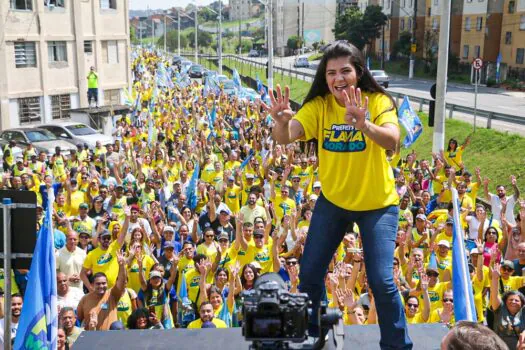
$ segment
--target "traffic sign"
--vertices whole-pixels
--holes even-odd
[[[417,51],[417,45],[415,44],[411,44],[411,51],[412,53],[416,53]]]
[[[475,58],[472,63],[474,69],[476,70],[480,70],[483,66],[483,60],[480,58]]]

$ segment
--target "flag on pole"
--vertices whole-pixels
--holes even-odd
[[[30,297],[25,298],[14,346],[15,350],[30,349],[48,349],[52,350],[57,348],[57,332],[58,326],[57,303],[57,294],[53,231],[51,214],[54,200],[53,188],[48,189],[48,203],[45,215],[44,222],[39,231],[31,265],[29,273],[26,295]]]
[[[238,72],[236,69],[233,69],[232,78],[233,81],[235,86],[238,90],[241,90],[242,85],[239,73]]]
[[[242,170],[246,167],[249,162],[252,157],[253,159],[254,153],[253,149],[251,149],[248,155],[244,161],[241,164],[239,168]]]
[[[193,211],[197,207],[198,201],[196,190],[197,190],[197,182],[199,175],[199,164],[200,163],[196,162],[195,168],[193,173],[186,191],[187,200],[187,204],[189,208]]]
[[[472,289],[472,284],[468,267],[464,239],[464,235],[460,220],[458,194],[456,188],[451,188],[453,207],[453,219],[454,223],[453,228],[452,265],[452,282],[454,298],[454,312],[456,322],[463,320],[475,322],[477,321],[476,311],[474,301],[474,297]]]
[[[411,145],[416,142],[423,130],[422,124],[418,116],[412,108],[409,100],[407,96],[405,96],[401,105],[398,110],[398,115],[399,121],[403,126],[406,130],[407,134],[403,142],[404,147],[408,148]]]

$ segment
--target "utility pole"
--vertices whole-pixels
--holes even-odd
[[[218,13],[219,18],[219,22],[218,39],[218,56],[219,74],[222,75],[222,4],[220,0],[219,1],[219,15]]]
[[[180,15],[180,11],[181,10],[177,9],[177,13],[178,29],[178,55],[180,58],[181,52],[180,42],[181,36],[181,26]]]
[[[381,69],[384,70],[385,68],[385,25],[383,25],[382,28],[382,38],[381,47],[382,45],[381,52]]]
[[[267,0],[268,5],[267,7],[269,12],[268,31],[268,40],[269,38],[268,45],[268,77],[267,79],[268,89],[273,89],[273,17],[273,0]]]
[[[238,52],[240,56],[242,52],[241,44],[242,46],[241,29],[241,17],[242,9],[240,9],[238,14],[239,34],[239,48]]]
[[[167,33],[166,20],[166,16],[168,15],[164,14],[164,51],[166,54],[166,39]]]
[[[305,47],[304,30],[304,26],[305,20],[304,15],[305,17],[305,4],[306,3],[302,2],[302,18],[301,40],[301,49],[302,49],[303,48]],[[305,53],[301,50],[301,53],[301,54]]]
[[[194,44],[195,50],[195,63],[198,64],[198,33],[197,35],[198,29],[198,16],[197,5],[195,2],[195,46]]]
[[[436,84],[436,94],[435,117],[435,121],[433,137],[433,152],[438,153],[439,151],[444,149],[445,135],[445,120],[446,104],[445,97],[447,84],[448,62],[449,45],[448,45],[450,34],[450,25],[451,1],[441,1],[441,15],[439,33],[439,41],[438,66]]]
[[[418,4],[418,0],[414,0],[412,28],[411,49],[410,59],[409,72],[409,79],[413,78],[414,67],[415,63],[415,52],[413,49],[414,45],[417,45],[416,34],[417,12]]]

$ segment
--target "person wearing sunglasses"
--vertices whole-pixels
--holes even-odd
[[[504,260],[499,270],[500,274],[500,294],[513,290],[517,290],[524,286],[525,277],[519,276],[513,276],[514,270],[514,263],[509,260]],[[498,262],[495,258],[493,262]]]
[[[455,324],[454,305],[453,291],[450,288],[443,293],[442,303],[443,301],[443,306],[439,308],[434,310],[431,314],[428,323],[443,323],[451,326]]]
[[[439,282],[439,272],[437,266],[428,266],[426,270],[426,275],[428,278],[428,291],[430,302],[430,311],[431,313],[438,309],[443,307],[443,296],[446,291],[452,287],[451,281],[445,282]],[[423,299],[421,291],[415,293],[420,297],[420,303]]]
[[[420,286],[422,292],[423,304],[421,309],[420,306],[420,299],[416,296],[411,295],[407,299],[405,303],[405,312],[408,324],[425,323],[428,321],[430,314],[430,300],[428,292],[429,280],[427,276],[423,275],[421,279]]]

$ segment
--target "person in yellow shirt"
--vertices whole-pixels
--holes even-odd
[[[501,277],[500,280],[503,287],[503,291],[500,287],[500,292],[501,296],[506,292],[519,289],[525,285],[525,277],[521,276],[513,276],[514,270],[514,263],[510,260],[504,260],[500,267],[500,273]]]
[[[151,269],[155,263],[154,259],[143,252],[143,246],[139,242],[135,242],[129,251],[129,255],[127,259],[128,283],[128,287],[137,293],[140,291],[141,285],[139,273],[140,273],[138,259],[142,259],[141,266],[142,264],[143,273],[147,276],[149,276]]]
[[[425,323],[428,321],[430,314],[430,300],[428,292],[428,286],[429,282],[427,276],[423,275],[421,279],[420,287],[422,292],[422,296],[423,302],[422,308],[420,308],[420,301],[418,297],[412,295],[408,297],[405,303],[405,311],[408,324],[414,324]]]
[[[235,184],[235,177],[229,176],[226,183],[226,187],[224,189],[224,201],[233,214],[237,214],[240,211],[241,191],[240,187]]]
[[[253,260],[259,263],[261,267],[260,274],[271,272],[278,272],[273,270],[273,261],[274,257],[272,252],[272,248],[270,244],[264,244],[264,230],[255,230],[253,234],[253,238],[255,245],[248,245],[247,242],[241,240],[241,243],[243,250],[247,250],[247,256],[253,256]]]
[[[69,216],[77,216],[79,213],[79,208],[81,204],[87,202],[86,197],[86,193],[82,191],[78,188],[77,179],[71,179],[68,185],[66,181],[67,199],[67,205],[69,208]]]
[[[200,305],[199,310],[199,314],[200,318],[191,322],[187,328],[189,329],[212,328],[227,328],[226,323],[220,319],[215,317],[215,316],[212,304],[207,300]]]
[[[344,236],[345,228],[355,220],[361,229],[367,276],[377,304],[382,308],[379,319],[382,347],[402,348],[411,346],[401,300],[392,276],[393,262],[398,214],[399,197],[396,191],[393,173],[385,155],[386,150],[395,150],[399,143],[400,133],[395,104],[383,88],[378,85],[366,68],[364,57],[361,51],[351,44],[337,40],[325,49],[314,80],[300,110],[294,115],[289,102],[290,92],[288,86],[283,93],[279,85],[276,94],[270,93],[271,107],[266,106],[275,123],[272,132],[273,139],[280,144],[288,144],[297,140],[306,141],[318,139],[319,179],[323,185],[323,191],[317,201],[306,240],[300,273],[300,290],[309,294],[315,316],[324,290],[324,276],[333,256]],[[319,319],[313,316],[309,321],[310,335],[316,335],[319,330]]]
[[[463,164],[462,155],[464,150],[470,143],[470,134],[461,146],[458,146],[458,141],[452,137],[449,141],[447,149],[444,153],[444,158],[447,164],[453,167],[457,168],[461,168]]]
[[[455,324],[454,305],[454,301],[453,294],[452,290],[449,289],[444,292],[443,297],[443,306],[439,308],[434,310],[431,314],[428,323],[442,323],[453,326]]]
[[[215,235],[214,231],[212,227],[206,227],[203,233],[204,241],[197,246],[197,253],[205,256],[212,261],[214,261],[216,257],[218,251],[217,246],[217,242],[214,241]]]
[[[188,297],[192,302],[196,304],[198,299],[199,289],[200,280],[201,276],[199,269],[199,264],[205,261],[207,257],[202,254],[196,254],[193,259],[194,263],[194,268],[188,271],[185,275],[187,289],[188,293]]]
[[[275,219],[275,224],[281,224],[282,218],[286,215],[291,215],[292,211],[296,209],[296,205],[294,200],[288,196],[290,191],[289,187],[285,185],[281,186],[280,195],[275,194],[274,186],[272,181],[271,190],[272,195],[271,199],[274,203]]]

